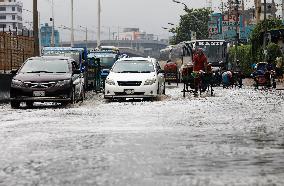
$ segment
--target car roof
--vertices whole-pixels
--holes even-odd
[[[120,61],[143,61],[156,62],[156,60],[157,59],[153,58],[148,57],[150,58],[138,57],[132,57],[128,58],[124,58],[117,60]]]
[[[73,58],[64,56],[42,56],[38,57],[33,57],[27,59],[29,60],[62,60],[75,61]]]

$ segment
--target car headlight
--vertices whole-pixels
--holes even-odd
[[[64,86],[70,84],[70,80],[61,80],[63,81],[58,81],[56,85],[57,86]]]
[[[22,81],[14,79],[12,79],[11,86],[24,87],[25,85]]]
[[[152,85],[156,82],[156,78],[151,78],[153,79],[147,79],[144,84],[145,85]]]
[[[115,85],[115,81],[111,79],[106,79],[105,83],[109,85]]]

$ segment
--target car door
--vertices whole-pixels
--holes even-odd
[[[165,81],[164,78],[164,74],[162,73],[158,73],[162,70],[159,63],[160,62],[156,62],[156,66],[155,64],[156,68],[157,74],[159,85],[160,86],[159,89],[161,92],[164,88],[164,84],[165,86],[164,81]]]
[[[79,67],[75,61],[73,61],[71,62],[72,66],[72,79],[73,85],[75,89],[74,92],[76,97],[78,98],[80,95],[82,91],[82,81],[81,74],[74,73],[74,72],[79,70]]]

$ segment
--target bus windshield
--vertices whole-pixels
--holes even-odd
[[[214,65],[214,64],[218,65],[221,62],[226,62],[227,52],[227,46],[225,41],[219,40],[201,40],[199,41],[195,41],[191,42],[191,46],[192,45],[194,49],[202,48],[204,52],[208,59],[208,62]]]

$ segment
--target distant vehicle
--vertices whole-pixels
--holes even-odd
[[[120,55],[120,53],[119,48],[118,48],[114,46],[101,46],[99,50],[102,51],[106,52],[115,53],[119,55]]]
[[[269,64],[266,62],[260,62],[256,64],[255,70],[252,75],[253,79],[254,77],[255,84],[255,88],[257,89],[261,86],[267,88],[271,88],[269,87],[276,88],[276,74],[274,69],[271,64]]]
[[[75,60],[80,67],[81,70],[83,71],[85,67],[85,60],[86,62],[88,52],[86,48],[78,47],[44,47],[42,50],[42,55],[45,56],[61,56],[70,57]]]
[[[34,102],[58,102],[63,104],[74,103],[75,101],[84,100],[84,82],[81,76],[81,72],[77,64],[74,59],[68,57],[54,56],[44,56],[42,57],[33,57],[26,60],[20,69],[16,73],[14,70],[14,76],[12,80],[10,93],[11,103],[11,108],[19,108],[21,102],[26,102],[27,107],[32,107]]]
[[[157,96],[165,93],[165,81],[163,73],[157,60],[152,58],[124,58],[117,61],[112,68],[105,82],[105,93],[104,95],[105,99],[116,99],[137,98],[152,99],[157,98]]]
[[[101,59],[100,60],[101,72],[101,78],[106,78],[109,73],[109,71],[113,65],[118,59],[119,58],[118,54],[110,52],[102,51],[95,51],[88,54],[88,59],[97,58]]]
[[[188,66],[192,65],[193,55],[192,47],[184,42],[182,42],[176,45],[171,45],[160,51],[160,62],[162,66],[162,67],[165,71],[166,81],[169,82],[179,82],[182,78],[182,76],[184,69],[188,68]],[[172,70],[174,69],[176,70],[173,74]]]
[[[197,50],[198,48],[202,48],[208,60],[208,64],[209,62],[212,66],[213,67],[217,67],[224,66],[225,69],[229,68],[228,67],[228,43],[224,40],[212,40],[208,39],[210,40],[197,40],[189,41],[185,42],[187,46],[188,44],[193,50]]]
[[[159,60],[162,62],[166,63],[166,62],[170,61],[176,64],[177,64],[177,68],[179,69],[184,65],[192,64],[193,55],[192,48],[192,47],[184,42],[182,42],[176,45],[171,45],[167,47],[164,49],[160,50],[160,56]]]

